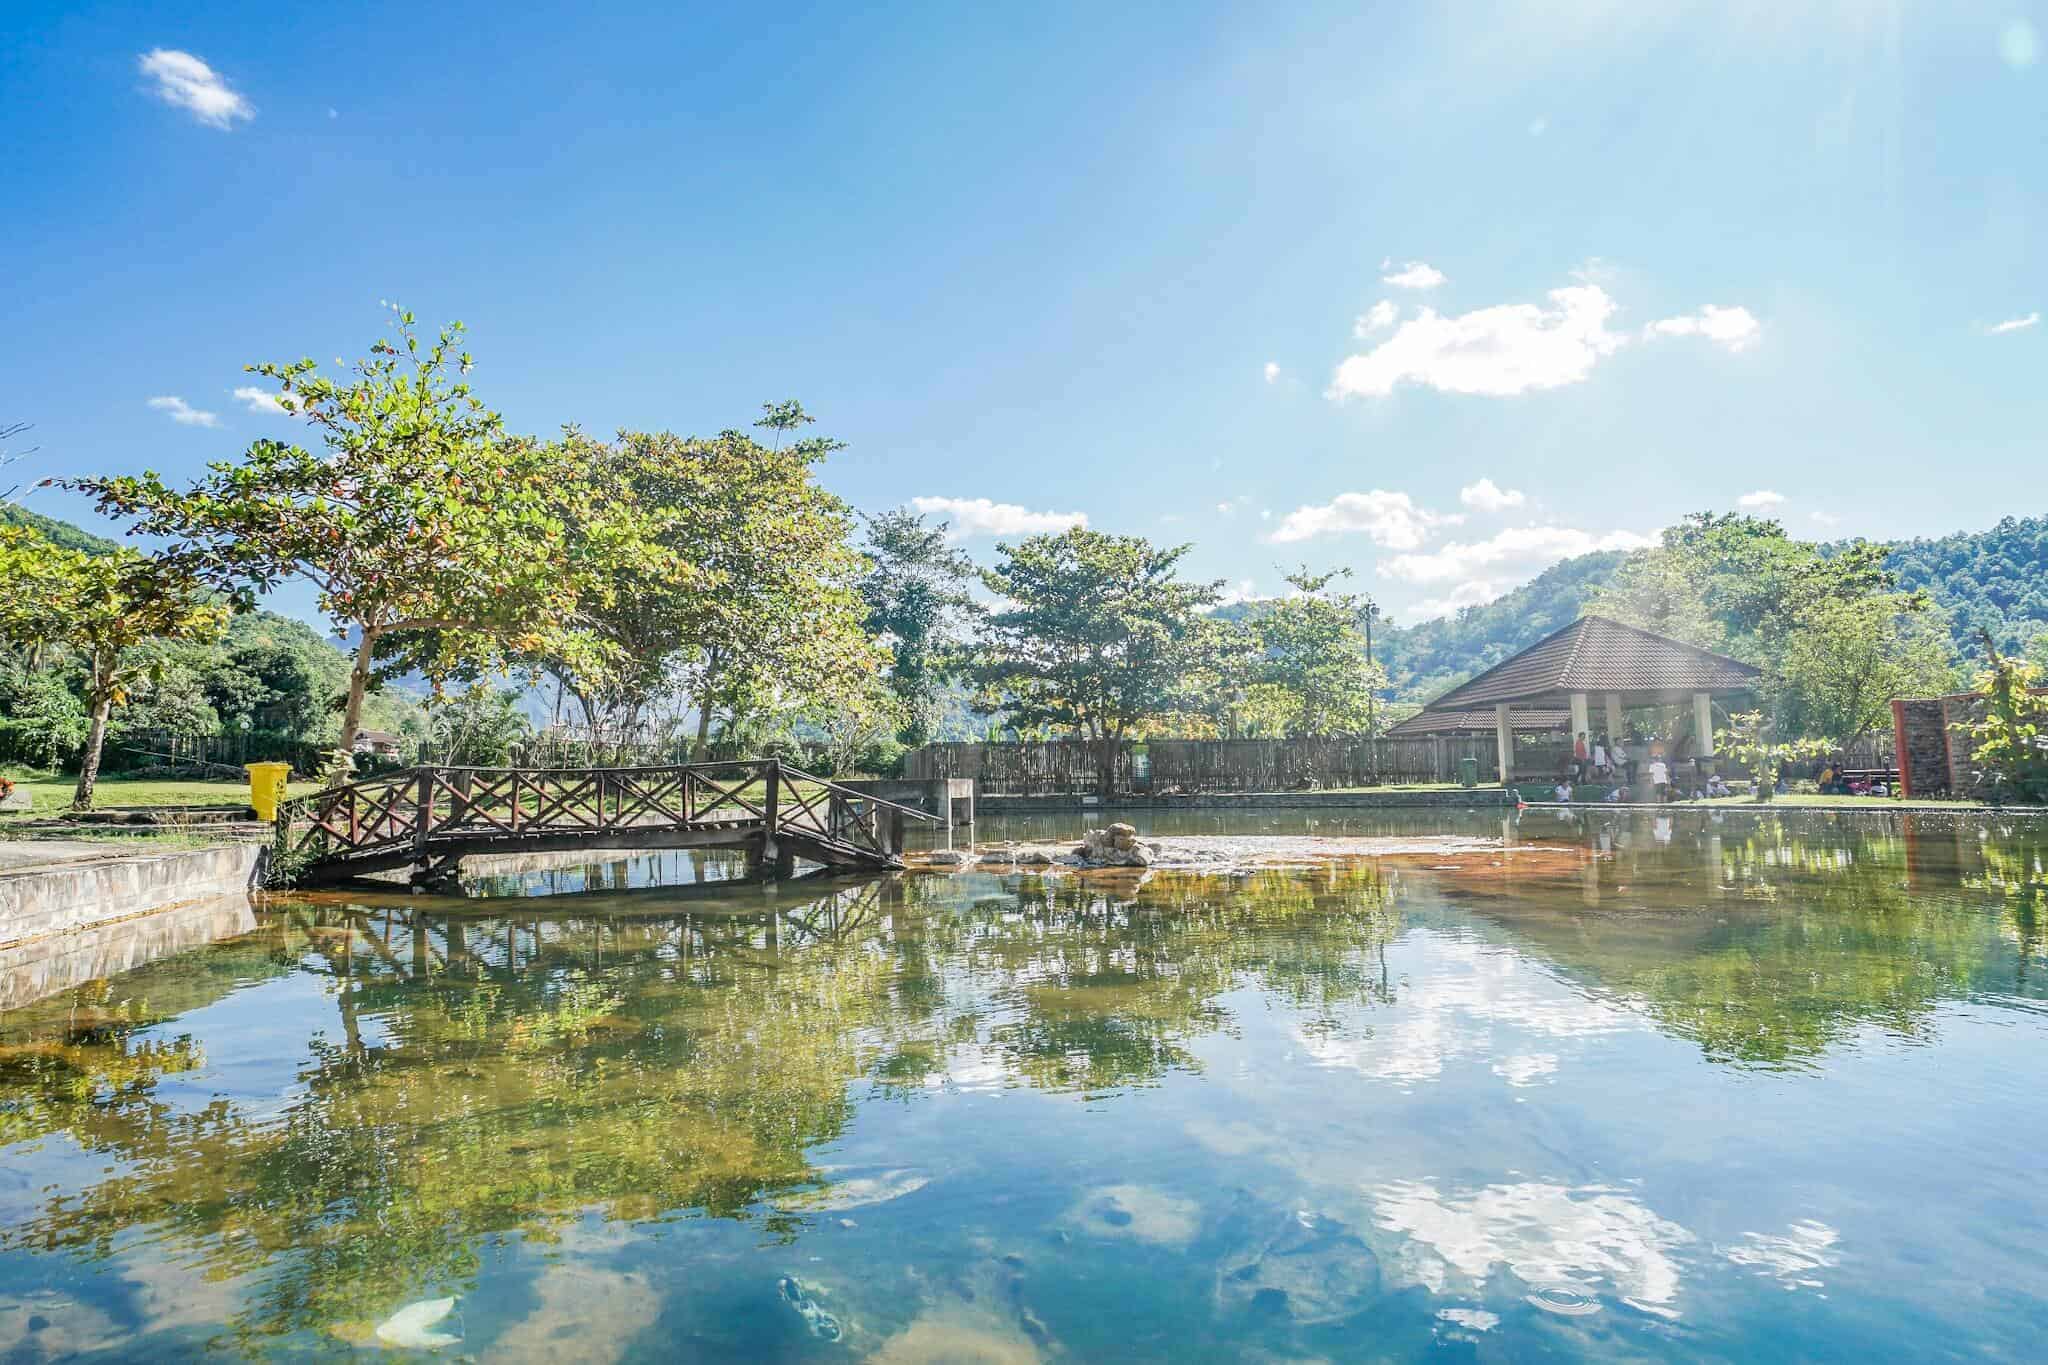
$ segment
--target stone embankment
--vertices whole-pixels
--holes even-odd
[[[268,849],[254,843],[233,843],[218,847],[143,853],[105,843],[55,842],[12,844],[0,870],[0,947],[119,920],[217,896],[246,894],[260,885],[260,868]]]

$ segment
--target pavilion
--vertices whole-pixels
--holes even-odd
[[[1588,708],[1596,695],[1604,702],[1606,734],[1620,735],[1627,709],[1691,705],[1699,758],[1713,755],[1713,699],[1754,694],[1761,672],[1751,665],[1599,616],[1585,616],[1429,703],[1423,712],[1403,723],[1411,734],[1469,732],[1471,713],[1490,708],[1503,783],[1513,780],[1514,732],[1532,727],[1521,722],[1524,714],[1543,715],[1552,731],[1562,723],[1569,738],[1591,731]]]

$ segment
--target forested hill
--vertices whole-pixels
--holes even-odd
[[[2048,627],[2048,516],[2006,518],[1988,531],[1897,543],[1888,561],[1905,587],[1926,588],[1948,611],[1959,649],[1980,654],[1978,631],[1987,629],[2002,650],[2020,650],[2034,634]]]
[[[1887,561],[1905,588],[1925,588],[1948,614],[1959,653],[1980,657],[1979,628],[1989,631],[2002,650],[2020,651],[2034,635],[2048,629],[2048,516],[2005,519],[1989,530],[1898,542]],[[1397,696],[1424,702],[1574,620],[1596,588],[1612,575],[1625,557],[1619,552],[1601,552],[1560,562],[1522,587],[1487,605],[1463,610],[1455,616],[1387,630],[1382,651]]]
[[[1622,551],[1601,551],[1561,561],[1526,584],[1486,605],[1466,608],[1454,615],[1389,630],[1382,653],[1393,689],[1404,699],[1426,701],[1577,619],[1597,587],[1608,581],[1625,557]]]
[[[0,501],[0,526],[16,526],[28,529],[65,548],[96,553],[108,553],[120,547],[118,542],[91,533],[70,523],[38,514],[12,502]]]

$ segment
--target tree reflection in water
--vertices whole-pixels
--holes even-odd
[[[250,1280],[233,1333],[242,1346],[308,1327],[363,1338],[375,1316],[424,1285],[459,1286],[476,1276],[484,1238],[515,1233],[543,1241],[588,1211],[635,1221],[687,1210],[761,1222],[770,1235],[789,1235],[799,1216],[774,1211],[775,1197],[825,1181],[806,1153],[845,1132],[862,1078],[896,1095],[947,1071],[955,1054],[996,1060],[1011,1083],[1088,1091],[1148,1083],[1191,1060],[1189,1037],[1231,1025],[1221,996],[1249,980],[1315,1009],[1383,996],[1389,987],[1372,951],[1393,928],[1377,878],[1361,869],[1317,883],[1275,875],[1224,888],[1171,878],[1122,894],[1072,883],[1030,882],[996,914],[958,904],[942,881],[875,881],[762,912],[708,905],[690,914],[647,896],[635,913],[559,913],[486,916],[395,906],[302,903],[273,915],[258,933],[119,978],[120,998],[81,1018],[78,995],[9,1018],[0,1041],[0,1122],[10,1143],[59,1133],[112,1163],[109,1174],[46,1200],[32,1218],[0,1229],[0,1246],[111,1257],[132,1229],[166,1231],[209,1278]],[[163,1077],[204,1065],[203,1050],[176,1029],[176,1013],[296,971],[322,978],[333,1023],[296,1043],[306,1050],[286,1105],[175,1105],[154,1094]]]

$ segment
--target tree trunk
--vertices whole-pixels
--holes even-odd
[[[691,763],[701,763],[706,761],[711,710],[708,701],[700,701],[696,734],[691,752]]]
[[[105,684],[96,682],[88,737],[81,758],[81,767],[72,805],[74,811],[89,811],[92,807],[107,725],[112,703],[111,688]]]
[[[1098,779],[1100,795],[1106,800],[1115,794],[1115,781],[1116,759],[1119,742],[1117,736],[1105,730],[1098,742]]]
[[[352,760],[356,738],[361,728],[361,713],[372,669],[376,632],[366,628],[358,647],[350,675],[349,688],[340,730],[338,749]],[[338,765],[331,775],[336,784],[345,783],[349,774]]]

